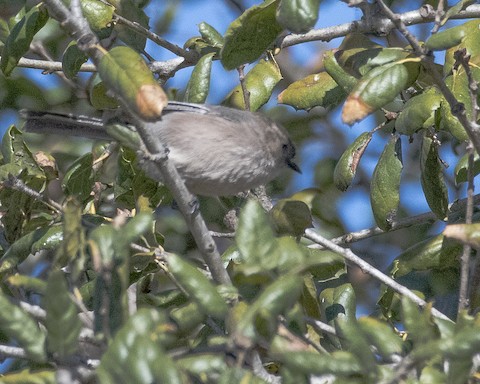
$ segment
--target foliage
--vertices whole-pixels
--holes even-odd
[[[13,358],[1,377],[4,383],[102,382],[157,383],[300,382],[370,383],[477,382],[479,373],[480,330],[478,268],[474,270],[468,298],[470,304],[457,312],[456,301],[447,301],[449,319],[439,314],[434,302],[455,294],[469,276],[461,275],[471,248],[479,248],[478,212],[468,213],[462,205],[449,205],[448,187],[469,184],[480,171],[478,154],[473,154],[478,115],[478,93],[475,86],[480,80],[480,19],[467,20],[469,1],[462,1],[439,16],[434,27],[442,31],[424,37],[424,43],[393,47],[387,39],[358,32],[345,34],[340,46],[323,53],[323,69],[293,82],[287,59],[278,54],[294,44],[306,43],[314,23],[324,16],[317,0],[267,0],[242,11],[223,35],[205,21],[198,26],[199,35],[189,39],[181,49],[148,32],[147,1],[121,0],[81,0],[82,12],[94,33],[104,40],[98,74],[80,75],[89,53],[58,23],[53,0],[32,6],[20,1],[6,9],[0,22],[1,60],[0,109],[64,109],[90,114],[122,104],[146,120],[158,119],[166,99],[159,82],[170,97],[192,102],[204,102],[211,91],[213,62],[220,60],[225,71],[254,63],[246,75],[233,87],[223,103],[240,108],[261,109],[281,87],[277,102],[309,111],[309,116],[277,107],[267,112],[285,125],[298,147],[316,139],[311,126],[339,106],[344,123],[352,124],[373,115],[378,125],[364,130],[350,145],[331,141],[335,159],[323,159],[318,165],[316,185],[279,200],[268,214],[257,201],[200,199],[200,209],[210,227],[227,232],[223,217],[240,208],[233,240],[222,244],[222,258],[232,284],[217,284],[209,273],[182,217],[171,207],[171,193],[139,170],[130,146],[96,144],[90,152],[77,151],[80,142],[73,141],[60,148],[12,126],[7,129],[2,144],[0,205],[2,230],[0,242],[0,356]],[[354,251],[370,255],[374,263],[390,264],[388,275],[426,301],[420,307],[386,280],[377,291],[369,291],[352,265],[348,276],[344,252],[317,247],[307,236],[313,225],[329,238],[345,234],[336,206],[343,191],[370,189],[371,208],[381,237],[364,236]],[[39,52],[38,43],[61,65],[66,84],[56,98],[27,78],[20,68],[26,66],[25,57]],[[185,59],[182,65],[195,67],[183,91],[170,90],[168,80],[182,66],[164,67],[145,52],[147,38]],[[431,212],[400,230],[406,209],[399,189],[414,178],[420,186]],[[441,149],[451,146],[458,152],[452,181],[445,175]],[[372,151],[377,158],[371,179],[361,165]],[[380,13],[381,4],[362,2],[366,16]],[[173,8],[167,9],[158,30],[167,29]],[[444,63],[432,63],[431,52],[445,52]],[[451,17],[465,17],[457,27],[442,26]],[[285,190],[285,180],[273,183],[272,195]],[[445,233],[430,224],[447,221]],[[397,248],[404,249],[393,261],[386,258]],[[356,241],[354,234],[346,235],[337,242]],[[132,138],[118,131],[121,144]],[[376,309],[365,317],[365,305]],[[372,143],[382,143],[376,155]],[[332,127],[338,137],[341,127]],[[89,96],[79,99],[80,90]]]

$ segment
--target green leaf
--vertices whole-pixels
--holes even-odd
[[[23,135],[13,124],[5,133],[2,142],[2,152],[4,164],[0,166],[0,176],[3,180],[7,180],[12,176],[31,189],[39,192],[45,188],[46,179],[45,172],[38,165],[32,153],[23,140]],[[2,204],[3,213],[1,219],[4,229],[4,235],[7,242],[11,244],[17,240],[30,230],[38,227],[34,224],[29,228],[32,222],[30,220],[31,216],[37,213],[36,210],[41,204],[33,198],[22,191],[15,190],[10,188],[0,188],[0,200]]]
[[[409,99],[400,113],[395,123],[395,128],[398,133],[406,135],[411,135],[423,128],[428,128],[435,125],[435,120],[436,112],[441,106],[442,100],[444,100],[440,93],[435,87],[432,87],[422,93]]]
[[[95,315],[95,326],[97,331],[103,332],[109,336],[115,333],[124,323],[128,315],[127,310],[127,298],[126,291],[128,287],[130,275],[129,264],[130,246],[132,242],[137,240],[145,231],[151,228],[152,218],[150,214],[144,213],[139,213],[120,228],[115,228],[111,225],[101,225],[89,233],[89,240],[90,252],[97,263],[99,273],[95,281],[95,291],[93,297],[93,307]]]
[[[206,320],[206,316],[203,311],[199,311],[199,306],[193,301],[188,304],[184,306],[174,308],[170,313],[170,317],[177,327],[177,331],[179,335],[187,335],[194,331]]]
[[[114,193],[117,201],[132,206],[136,204],[138,199],[142,197],[147,197],[153,210],[155,209],[163,198],[164,194],[158,187],[158,183],[147,176],[144,171],[140,170],[137,165],[135,152],[127,148],[121,148],[118,158],[118,170],[116,182],[114,185]],[[135,140],[138,140],[138,134],[131,132],[121,138],[130,141],[130,145],[134,145]],[[117,126],[116,133],[118,138],[118,133],[125,133],[124,127]]]
[[[428,204],[430,208],[440,220],[445,220],[448,212],[448,190],[444,178],[442,166],[439,160],[438,151],[438,145],[430,138],[424,135],[422,145],[422,149],[420,155],[421,179],[422,188]]]
[[[265,213],[259,203],[250,199],[241,212],[235,238],[237,246],[245,262],[254,262],[260,264],[267,258],[270,252],[276,247],[275,236],[270,224]]]
[[[457,163],[454,173],[455,177],[455,182],[457,185],[464,182],[467,182],[468,167],[468,163],[469,153],[464,154]],[[473,173],[472,171],[473,176],[479,175],[480,171],[480,157],[475,151],[474,157],[473,168]]]
[[[277,20],[282,27],[296,33],[306,33],[312,28],[313,28],[318,18],[320,0],[281,0],[277,10]]]
[[[358,165],[366,149],[372,138],[372,132],[364,132],[345,150],[335,167],[334,174],[334,184],[339,190],[344,191],[350,186],[355,176]]]
[[[2,142],[2,146],[1,150],[5,163],[12,163],[20,166],[27,171],[28,175],[34,176],[38,178],[43,178],[45,177],[43,172],[37,164],[33,155],[23,139],[23,134],[12,124],[5,133]]]
[[[89,82],[89,90],[88,94],[89,100],[92,105],[95,109],[101,110],[108,109],[113,109],[118,108],[119,104],[117,100],[108,94],[108,90],[106,85],[100,78],[97,74],[94,74]]]
[[[375,358],[371,352],[365,336],[360,332],[356,317],[356,299],[353,287],[349,284],[343,284],[333,289],[331,294],[322,292],[321,297],[322,308],[329,323],[333,323],[337,332],[337,335],[341,348],[350,351],[362,364],[362,371],[366,372],[375,373]],[[328,296],[328,300],[325,300],[326,296]]]
[[[62,69],[65,75],[70,79],[74,79],[78,73],[82,65],[87,62],[88,58],[77,46],[76,42],[71,42],[67,47],[63,54],[62,61]]]
[[[156,310],[143,308],[130,317],[128,321],[118,332],[103,356],[96,372],[99,382],[106,384],[125,383],[148,384],[152,383],[181,384],[182,380],[176,366],[157,341],[156,328],[162,326],[162,318]]]
[[[28,368],[19,372],[7,373],[2,374],[2,383],[7,384],[46,384],[57,384],[56,375],[56,370],[41,370],[35,369],[31,372]]]
[[[363,35],[354,35],[350,38],[346,37],[339,50],[333,54],[339,66],[345,71],[356,78],[365,76],[370,71],[375,68],[403,61],[412,53],[402,48],[392,48],[380,46],[374,43]]]
[[[454,5],[450,7],[442,18],[441,25],[444,25],[451,17],[456,15],[471,4],[475,3],[475,0],[460,0]]]
[[[6,280],[9,285],[13,287],[24,289],[24,290],[40,294],[44,294],[47,285],[45,281],[39,278],[19,274],[15,274],[8,277]]]
[[[440,270],[458,266],[458,257],[461,253],[462,247],[460,243],[446,239],[444,235],[438,235],[432,238],[427,239],[413,245],[400,254],[393,262],[389,273],[394,277],[398,278],[407,274],[413,271],[422,271],[434,269]]]
[[[468,244],[477,249],[480,248],[480,223],[474,223],[472,224],[453,224],[447,225],[443,232],[444,236],[448,238],[453,239],[460,241],[465,244]]]
[[[307,375],[315,374],[320,375],[333,374],[340,377],[344,376],[347,378],[361,374],[363,370],[362,366],[355,356],[347,352],[335,352],[331,354],[327,354],[308,351],[295,351],[295,353],[282,351],[276,351],[273,355],[274,358],[294,370]]]
[[[49,277],[46,291],[43,300],[43,304],[47,313],[45,324],[47,331],[47,348],[50,353],[54,353],[60,357],[66,357],[75,353],[79,346],[78,339],[82,326],[82,324],[79,318],[77,308],[70,297],[66,280],[63,272],[58,270],[52,272]]]
[[[378,226],[383,230],[389,230],[396,215],[400,199],[399,190],[402,170],[403,166],[401,150],[401,139],[397,136],[393,136],[382,153],[372,175],[370,196],[371,204],[375,220]]]
[[[280,70],[273,56],[269,55],[268,59],[262,59],[248,72],[244,79],[246,88],[249,93],[250,109],[252,111],[256,111],[269,100],[275,87],[282,78]],[[224,104],[241,109],[245,109],[245,102],[242,88],[240,84],[231,91],[224,102]]]
[[[416,79],[419,73],[419,64],[414,58],[409,61],[400,61],[376,67],[370,71],[360,79],[346,100],[342,112],[342,120],[348,124],[352,124],[363,119],[368,115],[392,101],[403,90],[409,87]]]
[[[7,76],[11,73],[25,53],[27,53],[35,35],[46,23],[48,19],[48,13],[44,5],[41,3],[31,8],[12,29],[4,46],[1,55],[0,67],[5,76]]]
[[[94,182],[93,165],[93,153],[87,153],[75,161],[66,172],[62,181],[62,187],[66,195],[70,196],[74,196],[83,202],[84,202],[92,198],[92,191]]]
[[[454,67],[456,62],[455,55],[455,51],[459,50],[466,49],[467,54],[471,56],[470,65],[473,64],[477,66],[480,64],[480,30],[479,28],[480,22],[477,18],[466,22],[462,25],[454,28],[462,28],[464,31],[464,37],[460,43],[446,51],[445,64],[443,68],[443,72],[445,76],[449,75]]]
[[[308,110],[316,106],[320,106],[326,108],[332,108],[340,104],[345,98],[347,94],[341,86],[326,72],[310,75],[289,85],[286,89],[279,94],[277,99],[279,103],[290,105],[296,109],[303,109]]]
[[[441,104],[440,112],[441,116],[439,127],[441,129],[450,132],[453,137],[455,137],[458,141],[463,142],[469,140],[469,137],[465,129],[456,117],[452,114],[451,109],[449,103],[444,99]]]
[[[220,320],[224,318],[228,310],[228,306],[216,289],[212,282],[208,279],[195,267],[176,254],[170,254],[167,259],[169,270],[185,292],[190,296],[204,314]]]
[[[7,40],[10,30],[9,26],[6,20],[2,19],[0,19],[0,48],[3,48],[4,44]]]
[[[137,23],[141,26],[149,30],[149,18],[139,4],[138,1],[128,0],[108,0],[108,3],[112,4],[115,8],[115,13],[128,19],[129,21]],[[129,27],[118,22],[115,27],[119,37],[125,44],[139,52],[143,52],[146,45],[146,36],[133,30]]]
[[[208,95],[209,90],[210,86],[210,78],[212,61],[215,53],[208,53],[200,58],[193,70],[186,89],[185,96],[185,101],[192,103],[204,103]]]
[[[463,67],[461,66],[451,72],[453,73],[444,80],[447,86],[455,96],[458,102],[463,104],[465,108],[467,118],[472,119],[472,111],[473,107],[469,89],[469,82],[468,77]],[[468,140],[468,136],[464,128],[455,116],[453,116],[449,103],[445,101],[442,105],[442,120],[440,126],[440,128],[450,131],[451,134],[460,141],[464,141]],[[471,59],[470,62],[472,66],[471,71],[474,81],[480,81],[480,69],[474,64],[475,60]]]
[[[302,262],[303,267],[310,272],[314,276],[316,281],[320,282],[324,282],[336,279],[347,272],[344,258],[338,254],[331,251],[308,248],[309,254],[308,258]]]
[[[362,371],[370,376],[372,379],[376,377],[378,367],[377,367],[374,355],[370,348],[366,335],[361,332],[356,319],[347,319],[344,314],[338,314],[335,320],[335,328],[343,349],[353,354],[362,365]]]
[[[281,235],[283,234],[287,234],[295,236],[299,236],[304,235],[305,229],[313,227],[312,216],[309,207],[302,201],[291,199],[280,199],[275,205],[269,213],[277,233]]]
[[[344,91],[348,93],[351,92],[357,83],[357,78],[348,73],[338,62],[336,58],[336,50],[329,50],[324,52],[323,57],[323,63],[326,71],[333,79],[336,83],[342,87]]]
[[[205,42],[213,47],[217,48],[221,48],[222,47],[224,43],[224,39],[222,35],[213,27],[207,23],[205,22],[201,22],[198,26],[199,31],[202,37]]]
[[[428,39],[425,43],[426,48],[430,50],[439,51],[445,50],[460,44],[465,36],[465,30],[463,26],[457,26],[442,31],[432,35]]]
[[[256,202],[249,202],[240,215],[239,227],[236,232],[237,236],[236,243],[238,250],[233,258],[240,262],[234,265],[233,273],[233,277],[237,284],[244,286],[247,285],[256,285],[271,282],[272,274],[278,271],[290,270],[306,259],[307,253],[305,248],[297,243],[291,238],[284,237],[276,239],[266,215],[262,208],[258,206]],[[258,208],[258,211],[252,215],[243,212],[249,211],[251,213]],[[224,257],[233,257],[227,253]],[[254,205],[254,209],[250,210]]]
[[[246,311],[236,324],[235,329],[236,338],[242,339],[246,338],[252,342],[258,339],[259,337],[270,338],[276,330],[276,325],[278,321],[278,315],[291,308],[299,298],[302,292],[303,280],[300,276],[289,274],[280,277],[269,285],[263,291],[247,309]]]
[[[82,10],[82,14],[89,24],[93,32],[101,39],[107,38],[111,34],[113,27],[113,19],[116,9],[109,3],[113,3],[113,0],[108,2],[100,0],[81,0],[80,2]],[[71,0],[62,0],[64,4],[70,8]]]
[[[181,357],[175,361],[178,368],[199,379],[203,378],[213,382],[217,376],[228,370],[228,367],[224,358],[224,357],[219,354],[212,354],[204,353]]]
[[[262,4],[254,6],[248,9],[238,18],[230,24],[225,35],[225,42],[221,52],[221,60],[224,67],[228,70],[233,69],[243,64],[252,62],[259,58],[273,42],[282,29],[276,20],[276,9],[278,0],[268,0]]]
[[[150,213],[144,212],[137,214],[127,222],[123,228],[117,232],[117,242],[116,246],[120,249],[130,246],[130,244],[138,239],[142,235],[149,230],[150,230],[153,224],[153,219]]]
[[[429,308],[425,309],[419,309],[418,306],[409,299],[403,296],[401,300],[402,308],[402,316],[405,328],[408,333],[408,339],[420,346],[424,343],[434,341],[439,337],[438,330],[431,320],[431,314]]]
[[[163,109],[167,102],[167,97],[158,83],[157,83],[142,57],[131,48],[124,46],[117,46],[108,51],[100,60],[98,67],[98,71],[101,78],[107,85],[109,90],[112,90],[117,97],[121,97],[124,102],[138,115],[144,119],[150,121],[160,118]]]
[[[16,341],[20,347],[24,348],[28,358],[29,358],[36,362],[42,362],[46,360],[45,341],[45,333],[41,330],[36,322],[22,309],[17,305],[13,304],[4,294],[0,294],[0,307],[3,309],[0,312],[0,330],[9,338]]]
[[[403,346],[403,341],[400,335],[395,332],[394,331],[391,326],[384,322],[372,317],[360,317],[358,321],[359,328],[369,341],[369,343],[376,348],[376,352],[386,359],[390,358],[395,354],[401,354]]]
[[[115,8],[111,5],[103,1],[97,0],[81,0],[82,11],[84,16],[92,29],[92,31],[98,35],[100,39],[105,38],[109,36],[113,27],[113,19]]]
[[[61,226],[55,225],[57,226],[43,227],[29,233],[13,243],[8,249],[0,260],[0,273],[4,273],[14,268],[26,259],[29,255],[45,249],[47,250],[55,248],[60,244],[63,238],[63,232]]]
[[[85,231],[82,225],[82,206],[73,198],[67,198],[63,208],[63,252],[58,253],[54,264],[62,268],[68,263],[70,267],[69,271],[71,274],[72,281],[76,281],[84,272],[85,264],[87,260],[86,249],[86,240]]]

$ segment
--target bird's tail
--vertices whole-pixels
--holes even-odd
[[[112,140],[112,137],[108,134],[103,122],[101,119],[84,116],[78,116],[67,114],[61,114],[57,113],[22,110],[20,114],[23,119],[25,119],[25,123],[23,127],[23,131],[44,134],[75,136],[101,140]]]

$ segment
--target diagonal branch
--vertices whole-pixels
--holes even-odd
[[[363,271],[392,289],[394,291],[403,296],[408,298],[422,308],[427,307],[427,302],[416,295],[411,290],[395,281],[395,280],[385,274],[358,256],[348,248],[344,248],[325,238],[316,232],[308,228],[305,232],[305,237],[310,240],[329,249],[345,258],[348,261],[359,267]],[[445,314],[432,307],[431,311],[432,315],[445,320],[451,321]]]

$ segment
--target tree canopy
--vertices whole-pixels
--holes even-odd
[[[219,1],[231,19],[208,15],[217,22],[191,23],[188,1],[110,0],[74,0],[10,1],[0,1],[0,114],[5,132],[1,147],[0,232],[0,355],[4,360],[1,382],[10,383],[251,383],[369,383],[478,382],[480,339],[480,280],[477,250],[480,246],[479,196],[474,193],[480,166],[480,140],[478,83],[480,79],[480,6],[472,1],[355,1],[331,2],[316,0]],[[222,199],[192,196],[168,156],[168,149],[150,142],[144,124],[159,119],[168,100],[218,104],[262,113],[285,127],[295,145],[304,176],[294,177],[286,172],[265,187]],[[66,136],[33,134],[22,131],[23,109],[100,117],[124,111],[135,123],[138,135],[131,136],[113,125],[116,142],[95,141]],[[164,183],[153,180],[141,169],[141,155],[131,147],[135,141],[153,158]],[[336,24],[332,13],[354,8],[359,18]],[[367,226],[352,231],[358,221]],[[182,42],[181,29],[190,31]]]

